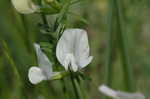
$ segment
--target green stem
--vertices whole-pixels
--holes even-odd
[[[86,91],[84,87],[85,87],[83,83],[83,79],[79,76],[77,76],[78,81],[77,79],[78,83],[78,84],[80,88],[80,89],[83,99],[88,99],[87,96]]]
[[[72,0],[68,0],[65,2],[67,2],[64,6],[59,17],[58,22],[62,22],[66,17],[67,13],[68,13],[71,1]]]
[[[79,96],[78,90],[76,84],[75,79],[73,75],[73,74],[72,72],[70,78],[71,76],[71,80],[73,87],[75,93],[76,99],[80,99],[80,94]],[[70,70],[70,72],[71,72],[71,71]]]
[[[61,28],[59,29],[60,28],[56,28],[60,31],[57,32],[57,40],[58,42],[60,35],[61,37],[61,34],[64,30],[66,26],[65,22],[64,24],[63,21],[67,19],[67,14],[70,6],[71,0],[67,0],[66,2],[67,2],[62,9],[59,17],[58,18],[57,22],[59,25],[57,26]]]
[[[109,1],[109,5],[108,18],[108,33],[107,38],[108,36],[108,42],[107,47],[108,45],[107,49],[106,53],[107,53],[106,59],[106,63],[105,74],[106,72],[105,76],[105,80],[106,84],[110,87],[112,87],[113,77],[113,67],[114,63],[113,65],[115,53],[116,49],[115,51],[116,47],[115,48],[116,44],[115,40],[116,32],[115,34],[115,29],[114,25],[115,27],[115,22],[114,18],[115,14],[114,7],[114,1],[112,0],[107,0]],[[107,99],[107,97],[105,96],[102,97],[105,99]]]
[[[114,57],[113,57],[116,52],[115,46],[117,49],[116,45],[116,43],[119,48],[120,53],[121,51],[121,57],[123,68],[125,83],[127,89],[125,90],[129,91],[133,91],[134,89],[133,84],[133,80],[132,71],[131,67],[129,63],[129,58],[127,49],[128,47],[126,41],[125,31],[123,27],[126,27],[124,26],[123,13],[121,6],[122,8],[121,4],[120,6],[121,0],[109,0],[109,8],[108,23],[109,27],[108,28],[109,32],[108,39],[108,48],[107,53],[106,70],[106,84],[111,87],[112,87],[113,73],[113,61]]]
[[[45,26],[49,27],[49,24],[47,18],[45,14],[41,13],[41,15],[40,15],[44,25],[47,25]],[[40,0],[38,0],[38,4],[42,6],[42,1]]]
[[[124,75],[125,82],[127,90],[126,88],[126,90],[131,92],[135,90],[134,84],[133,81],[133,77],[132,68],[129,62],[129,57],[127,47],[128,49],[128,45],[126,39],[127,41],[127,37],[126,36],[124,27],[125,27],[122,8],[121,3],[121,1],[119,0],[115,0],[115,5],[117,14],[116,16],[117,24],[118,32],[117,30],[118,36],[119,46],[121,54],[123,67]]]
[[[109,5],[108,20],[108,42],[107,46],[108,44],[107,51],[106,67],[105,71],[106,69],[106,76],[105,81],[106,79],[106,84],[109,86],[111,86],[112,82],[112,77],[113,79],[112,75],[113,71],[113,61],[115,42],[114,38],[115,34],[114,29],[114,12],[115,14],[114,9],[114,4],[113,0],[109,0]]]
[[[22,21],[23,29],[24,27],[24,32],[25,36],[24,34],[25,41],[24,39],[25,45],[26,45],[29,52],[31,51],[31,40],[29,34],[30,34],[28,28],[28,24],[26,19],[24,15],[20,15]]]
[[[65,99],[69,99],[68,91],[66,86],[65,83],[65,79],[63,79],[61,80],[62,84],[63,91],[65,98]]]
[[[43,24],[46,24],[44,25],[49,26],[46,15],[42,14],[41,15],[41,19],[43,20]]]
[[[21,78],[17,69],[17,67],[12,58],[9,51],[7,44],[3,39],[2,42],[4,49],[3,50],[4,54],[10,63],[15,74],[17,81],[19,84],[19,85],[22,84],[18,82],[21,82]]]

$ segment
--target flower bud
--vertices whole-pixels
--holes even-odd
[[[35,12],[38,11],[39,7],[32,2],[32,0],[11,0],[14,7],[19,13],[26,14],[30,14]]]

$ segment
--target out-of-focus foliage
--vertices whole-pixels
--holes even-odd
[[[28,81],[27,74],[29,67],[37,64],[35,54],[33,47],[33,43],[41,41],[45,38],[41,36],[40,31],[37,24],[41,22],[40,16],[36,14],[26,15],[22,15],[16,12],[12,6],[10,0],[0,0],[0,62],[0,99],[60,99],[60,97],[64,97],[63,89],[61,83],[62,81],[43,82],[37,86],[33,85]],[[76,4],[69,9],[78,15],[76,15],[69,17],[68,27],[77,27],[84,28],[88,31],[89,35],[89,41],[91,45],[91,52],[94,57],[92,64],[85,69],[87,75],[91,77],[93,81],[86,81],[85,85],[88,95],[89,99],[101,99],[101,95],[97,89],[98,85],[104,83],[104,78],[106,54],[108,38],[107,39],[108,31],[108,26],[107,22],[108,12],[108,0],[81,0],[83,1]],[[134,81],[138,91],[142,92],[147,96],[145,97],[150,97],[149,93],[150,89],[150,60],[150,11],[150,0],[122,0],[124,5],[124,11],[126,26],[126,31],[128,39],[129,53],[130,61],[132,65],[134,72]],[[116,89],[123,88],[123,82],[122,78],[123,76],[121,67],[120,62],[120,58],[119,56],[115,62],[113,79],[114,79],[113,83]],[[49,16],[49,23],[53,22],[54,16]],[[71,86],[69,81],[65,82],[65,86],[69,86]],[[67,89],[70,93],[68,94],[73,94],[72,90],[68,87]]]

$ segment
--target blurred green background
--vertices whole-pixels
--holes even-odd
[[[43,82],[37,85],[32,85],[29,81],[27,76],[29,67],[36,65],[36,59],[34,49],[32,43],[42,41],[40,30],[37,24],[41,22],[39,15],[35,14],[26,15],[22,15],[16,12],[12,5],[10,0],[0,0],[0,99],[60,99],[60,97],[64,99],[63,89],[61,85],[61,81]],[[89,40],[91,47],[91,53],[94,57],[92,63],[85,70],[86,74],[91,77],[92,81],[87,81],[85,85],[88,95],[88,99],[101,99],[102,96],[97,87],[101,84],[105,83],[105,70],[108,39],[108,21],[107,21],[109,13],[108,10],[109,6],[108,4],[109,0],[85,0],[76,4],[69,9],[80,16],[70,17],[69,16],[68,27],[79,27],[83,28],[87,30],[89,34]],[[150,0],[122,0],[124,7],[124,12],[123,12],[126,17],[126,31],[128,43],[127,42],[129,53],[130,63],[133,68],[134,79],[133,80],[134,84],[136,87],[136,91],[142,92],[146,97],[150,97],[150,61]],[[120,90],[124,90],[124,83],[122,71],[122,66],[119,55],[115,55],[116,59],[115,57],[113,68],[113,74],[112,78],[113,80],[112,84],[114,88]],[[53,16],[49,16],[49,23],[53,22],[53,18],[56,16],[51,15]],[[69,86],[70,82],[66,80],[66,84]],[[71,92],[68,94],[73,94],[72,90],[68,89]],[[83,17],[85,20],[81,20],[79,17]],[[86,21],[88,23],[86,24],[82,21]]]

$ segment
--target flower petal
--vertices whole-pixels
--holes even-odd
[[[33,84],[37,84],[41,82],[42,80],[46,80],[47,78],[43,73],[41,69],[37,67],[31,67],[29,70],[28,75],[29,81]]]
[[[117,96],[117,92],[111,89],[104,85],[103,85],[99,87],[99,91],[106,95],[110,97],[116,98]]]
[[[84,30],[79,29],[75,31],[77,32],[75,33],[78,33],[76,43],[76,47],[77,47],[75,51],[75,56],[80,67],[80,68],[84,68],[86,66],[91,62],[93,58],[89,56],[90,49],[89,46],[87,32]]]
[[[145,99],[144,95],[140,93],[130,93],[122,92],[118,91],[117,94],[117,96],[121,99]]]
[[[68,68],[75,72],[78,70],[78,66],[77,65],[74,57],[72,53],[68,53],[70,54],[66,54],[64,65],[65,69],[68,70]],[[70,68],[68,67],[70,64]]]
[[[77,72],[78,68],[78,66],[75,61],[74,56],[71,60],[71,70],[74,70],[72,71]]]
[[[23,14],[28,14],[33,13],[39,9],[39,7],[35,5],[32,1],[33,0],[11,0],[13,5],[17,11]]]
[[[52,76],[53,70],[52,65],[48,58],[41,50],[39,45],[38,44],[34,44],[37,56],[38,60],[38,63],[40,67],[43,71],[45,75],[46,75],[48,79]]]
[[[68,30],[65,30],[63,34],[59,40],[57,46],[56,50],[56,54],[57,58],[62,65],[64,66],[64,63],[66,58],[69,53],[73,53],[73,50],[75,50],[73,46],[75,42],[75,34],[72,34],[72,31],[70,29],[66,29]]]
[[[79,62],[79,63],[81,67],[82,68],[86,67],[89,63],[90,64],[93,59],[93,56],[89,56],[89,57],[82,60],[82,58]]]
[[[84,67],[90,63],[92,59],[93,58],[89,57],[89,47],[87,34],[85,30],[79,29],[69,29],[65,30],[59,41],[57,45],[56,52],[57,59],[58,59],[60,63],[64,66],[65,59],[66,55],[69,55],[67,54],[72,53],[75,61],[74,61],[75,63],[73,68],[75,69],[77,68],[74,68],[76,63],[76,65],[77,65],[79,69],[80,67],[80,69]]]
[[[107,87],[108,86],[103,85],[99,87],[99,91],[100,91],[104,94],[115,99],[145,99],[144,95],[140,93],[129,93],[120,91],[116,91]]]

